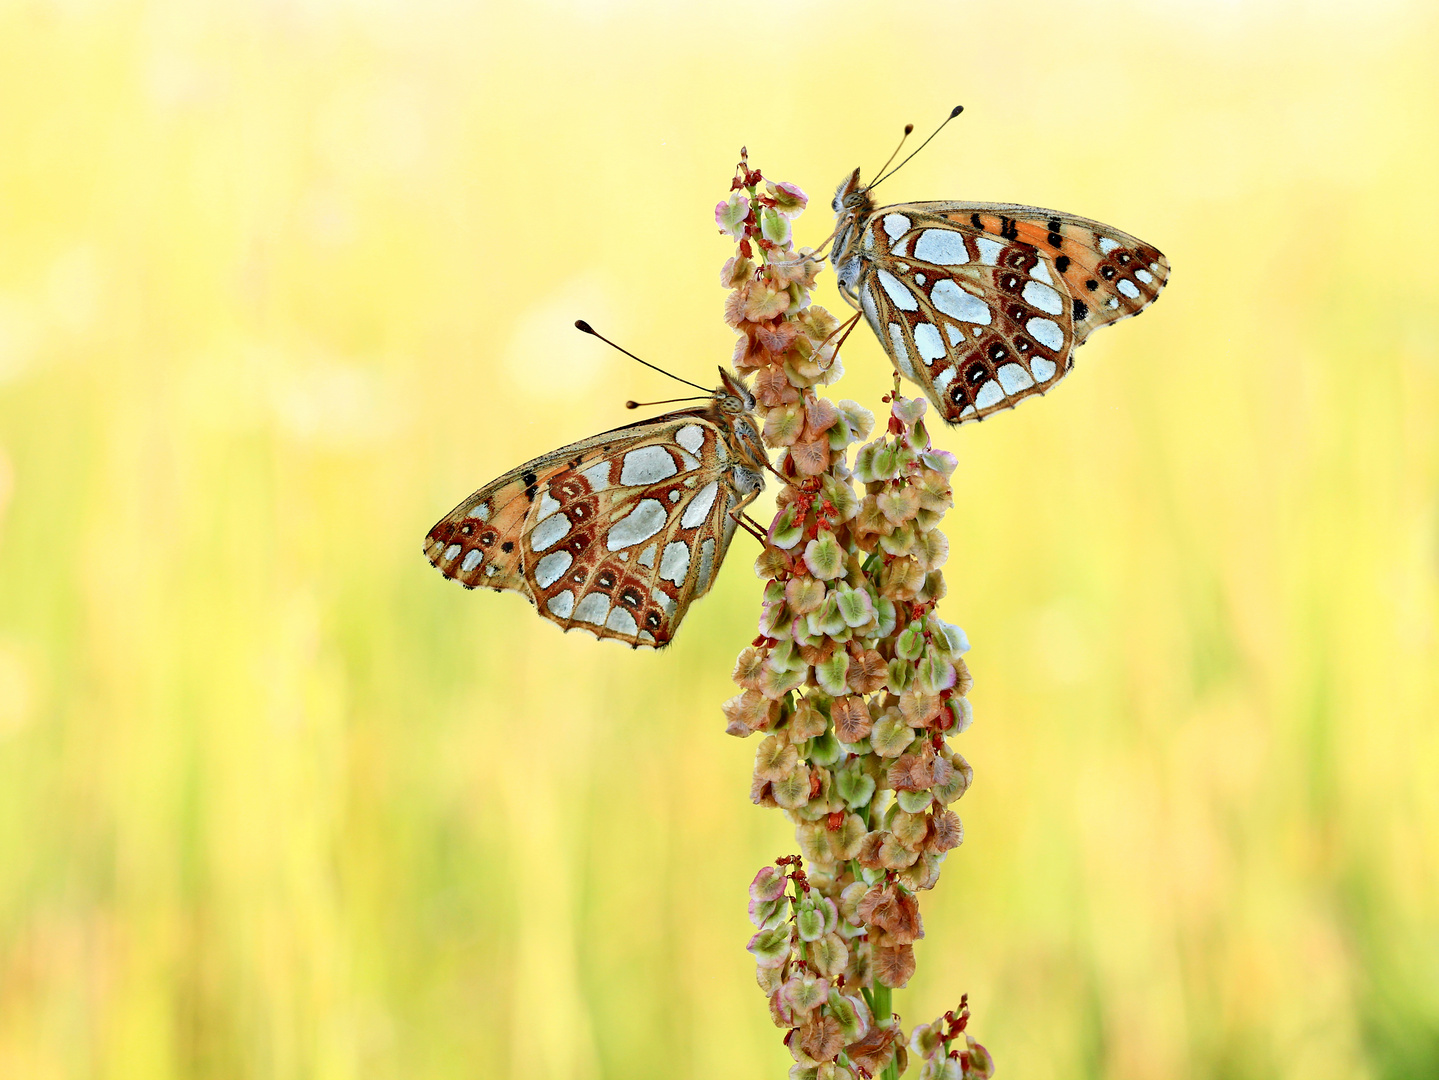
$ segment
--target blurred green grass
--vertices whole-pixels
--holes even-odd
[[[668,388],[566,328],[577,317],[697,380],[730,355],[710,212],[742,142],[768,175],[799,182],[815,200],[800,239],[825,236],[828,185],[882,160],[903,121],[925,126],[962,100],[966,116],[886,187],[886,198],[1017,199],[1106,219],[1166,250],[1176,273],[1153,311],[1095,337],[1061,391],[993,422],[940,435],[961,458],[945,614],[970,632],[978,723],[961,741],[978,781],[961,806],[969,836],[927,902],[919,977],[896,1001],[911,1024],[972,996],[977,1031],[1009,1077],[1413,1077],[1439,1072],[1439,654],[1435,638],[1439,533],[1439,283],[1425,241],[1439,141],[1436,15],[1421,5],[1215,5],[900,4],[882,21],[861,4],[796,7],[764,53],[732,8],[554,2],[520,10],[310,2],[245,6],[18,3],[0,11],[0,1075],[20,1077],[778,1077],[788,1063],[750,976],[743,888],[758,865],[794,847],[782,819],[747,804],[750,747],[722,737],[732,655],[753,633],[757,594],[744,541],[671,650],[648,656],[554,631],[516,597],[463,594],[419,555],[424,530],[462,494],[528,456],[630,418],[620,403]],[[888,382],[879,348],[855,336],[839,393],[873,404]]]

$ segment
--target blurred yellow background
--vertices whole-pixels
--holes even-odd
[[[763,171],[811,193],[800,241],[826,236],[832,187],[857,164],[872,176],[906,120],[926,131],[959,101],[968,111],[883,190],[885,198],[1018,200],[1097,217],[1163,248],[1175,267],[1169,291],[1143,317],[1095,335],[1062,389],[990,423],[937,433],[960,458],[944,616],[969,631],[977,723],[958,743],[977,771],[961,810],[969,833],[926,905],[917,979],[895,999],[908,1024],[930,1019],[966,993],[1003,1077],[1407,1079],[1439,1075],[1439,275],[1433,255],[1439,140],[1439,11],[1425,3],[1100,2],[693,5],[587,0],[512,5],[366,0],[204,4],[16,0],[0,7],[0,1077],[9,1078],[775,1078],[790,1064],[752,979],[744,889],[759,865],[794,848],[782,815],[748,804],[752,746],[722,735],[730,666],[758,616],[752,542],[740,535],[719,584],[660,656],[558,632],[513,595],[465,594],[420,555],[427,528],[470,490],[527,457],[633,418],[623,399],[668,397],[676,388],[570,328],[580,316],[642,355],[704,383],[732,350],[717,271],[730,250],[711,219],[742,143]],[[841,395],[877,405],[889,368],[863,329],[847,345]],[[842,308],[827,270],[819,295]]]

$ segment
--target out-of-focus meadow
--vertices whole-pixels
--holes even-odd
[[[992,422],[938,434],[960,458],[944,616],[969,631],[977,723],[958,743],[977,771],[960,809],[969,835],[926,903],[918,978],[895,999],[908,1024],[932,1018],[966,992],[1003,1077],[1411,1079],[1439,1074],[1439,276],[1432,250],[1439,151],[1439,18],[1430,4],[1171,3],[692,6],[576,0],[526,5],[303,1],[224,5],[29,1],[0,6],[0,1077],[515,1078],[780,1077],[790,1064],[752,979],[744,889],[759,865],[794,848],[782,815],[748,804],[752,746],[722,734],[732,656],[755,632],[754,545],[741,535],[717,587],[660,656],[560,633],[514,595],[469,594],[436,575],[419,551],[427,528],[467,492],[530,455],[630,419],[623,399],[670,397],[673,386],[570,328],[582,316],[644,356],[703,383],[730,354],[712,213],[743,143],[763,170],[812,194],[800,240],[825,237],[829,191],[857,163],[871,176],[906,120],[925,130],[958,101],[967,113],[884,189],[885,197],[1031,201],[1112,222],[1165,250],[1175,273],[1151,312],[1093,337],[1064,387]],[[877,405],[888,367],[862,328],[835,393]]]

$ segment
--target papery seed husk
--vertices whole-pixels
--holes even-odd
[[[930,850],[937,853],[949,851],[963,843],[964,835],[963,825],[957,814],[950,810],[945,810],[934,816],[931,830],[927,845]]]

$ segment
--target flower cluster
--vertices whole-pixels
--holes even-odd
[[[756,804],[781,808],[793,823],[801,853],[761,870],[750,890],[758,980],[796,1064],[791,1076],[835,1080],[902,1073],[910,1047],[934,1077],[988,1077],[989,1056],[976,1044],[951,1054],[953,1013],[924,1028],[925,1041],[909,1045],[889,1007],[891,989],[905,986],[915,969],[913,943],[924,935],[917,893],[935,886],[946,853],[963,842],[963,826],[951,806],[969,787],[973,770],[947,743],[971,724],[966,635],[937,615],[949,543],[937,525],[952,501],[953,454],[931,447],[923,420],[927,402],[891,394],[884,435],[869,442],[875,415],[853,401],[830,402],[814,392],[843,373],[834,344],[838,320],[808,299],[819,266],[809,249],[792,250],[790,222],[808,202],[798,187],[767,182],[742,159],[728,200],[715,208],[718,225],[738,241],[739,252],[725,264],[726,320],[740,333],[733,364],[751,378],[768,445],[781,449],[776,468],[787,479],[755,570],[766,583],[758,637],[739,654],[732,677],[741,691],[723,705],[730,735],[760,734],[751,793]]]

